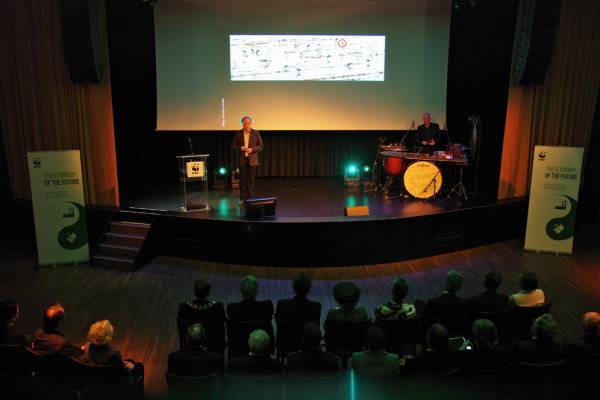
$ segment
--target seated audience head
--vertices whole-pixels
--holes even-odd
[[[392,297],[393,301],[397,304],[401,304],[408,293],[409,289],[408,283],[406,279],[400,277],[395,280],[393,284],[392,291]]]
[[[249,275],[242,278],[241,287],[241,292],[243,299],[247,300],[248,299],[255,299],[258,292],[259,286],[257,280],[254,276]]]
[[[495,270],[489,270],[491,271],[487,271],[484,275],[484,285],[487,290],[495,292],[501,284],[502,282],[502,277],[501,273]]]
[[[477,319],[473,324],[471,330],[471,337],[474,347],[478,350],[490,350],[494,349],[497,345],[498,341],[497,331],[495,326],[493,322],[489,320],[485,319]]]
[[[379,351],[384,349],[386,341],[386,337],[385,333],[381,327],[373,325],[366,330],[365,335],[365,342],[368,350],[373,351]]]
[[[538,277],[534,272],[530,271],[523,271],[519,276],[519,285],[522,290],[526,292],[530,292],[536,290],[538,287]]]
[[[588,312],[582,315],[582,325],[585,336],[592,338],[596,338],[596,339],[600,338],[600,314],[596,312]]]
[[[452,269],[447,272],[446,279],[445,290],[450,293],[455,294],[462,286],[463,282],[463,278],[461,274],[457,271]]]
[[[310,291],[312,285],[312,281],[310,277],[305,273],[301,272],[296,275],[293,280],[292,285],[295,295],[302,297],[306,297]]]
[[[339,304],[342,309],[354,309],[360,297],[360,289],[354,283],[350,282],[340,282],[335,285],[333,292],[335,300]]]
[[[448,350],[448,344],[449,334],[447,330],[444,325],[440,324],[434,324],[429,327],[427,332],[426,339],[428,349],[438,351]]]
[[[18,305],[14,300],[10,299],[6,299],[0,303],[0,326],[6,326],[14,324],[19,317],[19,309]]]
[[[91,325],[88,332],[88,341],[93,344],[99,346],[107,345],[112,341],[114,333],[114,329],[110,321],[106,320],[101,320]]]
[[[266,331],[261,329],[257,329],[250,333],[249,337],[248,342],[249,349],[251,354],[258,355],[266,354],[270,347],[270,338]]]
[[[313,322],[307,322],[304,326],[301,339],[302,347],[305,349],[310,349],[319,348],[322,337],[321,331],[318,325]]]
[[[57,329],[59,327],[65,316],[65,311],[63,306],[59,303],[55,303],[47,308],[45,312],[44,317],[43,323],[45,331],[49,331]]]
[[[208,296],[210,292],[210,284],[208,280],[203,277],[196,280],[194,286],[194,291],[195,295],[198,300],[205,300]]]
[[[193,348],[203,347],[206,341],[206,333],[205,329],[202,324],[198,323],[194,323],[188,327],[187,332],[187,341],[189,346]]]
[[[541,341],[548,342],[553,340],[558,330],[557,324],[554,318],[549,314],[543,314],[534,320],[531,329],[532,339]]]

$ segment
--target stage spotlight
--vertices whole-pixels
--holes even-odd
[[[371,189],[374,187],[374,176],[372,171],[373,171],[370,165],[363,165],[362,170],[362,184],[364,188]]]
[[[352,163],[346,166],[344,176],[344,182],[346,186],[351,187],[355,187],[359,186],[360,182],[360,170],[356,164]]]
[[[228,170],[226,167],[222,166],[215,170],[213,188],[216,189],[226,189],[228,186]]]

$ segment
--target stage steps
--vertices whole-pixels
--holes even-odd
[[[94,266],[124,270],[134,270],[140,267],[150,258],[149,255],[152,246],[148,244],[152,235],[152,227],[155,219],[147,221],[110,220],[107,224],[105,229],[98,242],[92,260]]]

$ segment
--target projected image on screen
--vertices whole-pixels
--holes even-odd
[[[445,121],[450,20],[452,2],[448,0],[162,0],[153,3],[156,52],[157,131],[231,131],[240,129],[240,116],[252,115],[254,127],[262,131],[354,131],[404,130],[420,120],[424,112],[430,112],[433,121],[443,126]]]
[[[299,81],[312,80],[335,81],[383,81],[385,66],[385,36],[356,35],[229,35],[230,51],[230,72],[232,81]]]

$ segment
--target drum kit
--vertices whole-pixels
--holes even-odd
[[[459,179],[447,194],[448,198],[455,195],[465,201],[467,200],[467,193],[462,181],[463,169],[468,163],[464,146],[455,143],[446,151],[429,151],[425,154],[422,148],[410,149],[401,144],[379,145],[379,158],[383,160],[383,171],[386,177],[385,183],[378,186],[376,190],[383,191],[385,200],[399,197],[421,199],[429,199],[434,198],[441,194],[444,181],[444,173],[450,173],[449,168],[443,173],[443,166],[459,167]],[[398,181],[402,182],[400,192],[394,196],[390,196],[392,185]]]

